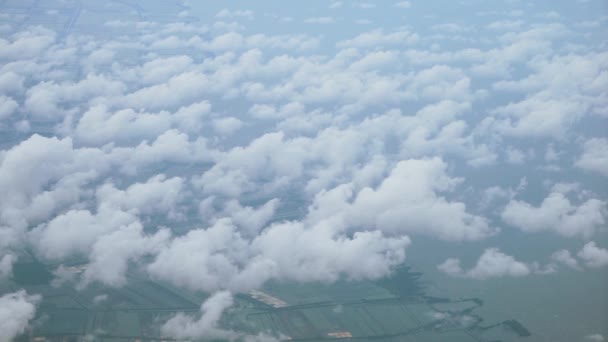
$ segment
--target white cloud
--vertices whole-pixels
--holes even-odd
[[[605,176],[608,176],[608,139],[598,138],[593,138],[586,141],[584,145],[584,152],[576,162],[575,165],[580,168],[590,171],[599,173]]]
[[[0,93],[5,94],[12,94],[21,92],[23,90],[24,86],[25,77],[13,71],[0,72]]]
[[[496,128],[500,133],[520,137],[532,136],[537,137],[550,137],[563,139],[584,116],[589,114],[606,115],[608,107],[608,100],[604,90],[608,85],[608,81],[603,71],[606,67],[606,53],[590,53],[586,54],[569,55],[540,58],[529,65],[535,70],[522,80],[506,80],[495,83],[494,88],[499,90],[517,92],[526,94],[524,99],[495,109],[493,113],[497,115]],[[513,38],[517,36],[524,41],[546,40],[548,35],[559,34],[560,29],[557,25],[552,32],[548,31],[553,25],[546,25],[518,34],[513,34]],[[536,46],[541,46],[539,41]]]
[[[53,31],[38,26],[29,28],[13,35],[10,40],[0,39],[0,59],[7,60],[12,60],[32,58],[38,55],[47,48],[55,41],[56,35]]]
[[[89,258],[89,262],[83,274],[82,285],[87,286],[88,284],[96,281],[108,286],[115,287],[119,287],[123,286],[127,283],[126,274],[129,262],[134,262],[143,256],[156,253],[168,242],[170,235],[169,230],[163,229],[152,235],[144,235],[143,228],[140,223],[134,223],[102,236],[97,239],[92,247]]]
[[[595,198],[587,200],[579,205],[573,205],[570,201],[563,193],[553,192],[546,197],[538,207],[522,201],[516,200],[511,200],[502,211],[501,216],[504,222],[523,231],[529,232],[552,231],[561,235],[569,237],[577,236],[588,237],[592,236],[595,232],[603,226],[606,221],[606,202]]]
[[[569,267],[578,270],[582,269],[581,268],[578,263],[578,262],[571,254],[568,250],[559,250],[552,254],[551,259],[552,259]]]
[[[409,1],[400,1],[396,3],[395,2],[394,6],[399,8],[403,8],[406,9],[411,7],[411,2]]]
[[[193,62],[192,57],[181,55],[179,56],[174,56],[163,58],[156,58],[143,64],[135,69],[137,81],[144,85],[158,84],[166,81],[172,77],[187,71],[192,67]]]
[[[24,103],[25,109],[32,115],[34,119],[43,120],[50,120],[63,119],[66,115],[64,107],[71,103],[85,101],[91,101],[97,97],[106,96],[116,96],[125,93],[125,85],[120,81],[103,76],[90,74],[78,82],[67,82],[63,83],[49,82],[41,82],[28,89],[26,93],[27,97]]]
[[[80,119],[76,128],[75,135],[78,141],[91,145],[101,145],[109,142],[113,142],[119,145],[138,142],[144,139],[149,139],[157,136],[171,128],[171,114],[167,112],[156,114],[137,112],[131,109],[126,109],[113,113],[109,111],[105,106],[95,106],[86,111]]]
[[[5,95],[0,95],[0,122],[12,116],[17,110],[19,106],[17,102],[13,99],[11,97],[3,96]]]
[[[545,93],[538,93],[516,103],[511,103],[496,109],[494,112],[498,118],[495,122],[495,129],[501,133],[517,137],[547,137],[562,138],[581,117],[587,110],[587,105],[577,102],[551,97]]]
[[[24,31],[0,40],[0,120],[9,133],[0,153],[0,277],[7,277],[14,260],[13,251],[28,247],[38,256],[60,263],[76,255],[88,261],[85,273],[74,275],[58,267],[58,280],[74,286],[97,282],[107,286],[123,286],[129,266],[140,267],[154,277],[196,290],[248,291],[271,279],[305,282],[380,278],[404,261],[410,236],[423,235],[453,241],[482,239],[498,232],[488,224],[496,206],[509,202],[501,214],[505,222],[526,231],[553,231],[566,236],[590,236],[605,226],[606,202],[572,184],[556,183],[543,203],[533,205],[520,188],[514,189],[490,167],[502,157],[520,178],[534,170],[542,180],[551,164],[542,170],[532,151],[545,152],[545,162],[557,163],[566,173],[577,158],[563,142],[576,135],[588,141],[575,167],[604,174],[605,138],[588,138],[585,129],[592,120],[602,120],[607,112],[606,54],[588,45],[591,40],[563,25],[517,20],[477,23],[491,35],[465,35],[474,29],[451,17],[421,42],[419,26],[386,28],[391,19],[373,22],[385,26],[350,35],[325,35],[311,25],[290,25],[290,34],[267,34],[265,26],[248,27],[254,11],[225,9],[217,13],[215,23],[108,22],[105,28],[116,34],[72,31],[67,39],[41,28],[6,28]],[[458,259],[448,259],[441,267],[446,273],[478,279],[550,272],[556,267],[522,263],[496,249],[488,249],[471,269],[463,269]],[[347,24],[366,13],[352,9],[374,7],[373,3],[326,1],[329,8],[349,7],[337,17],[311,13],[299,18],[312,23]],[[574,268],[601,263],[602,249],[594,245],[584,247],[576,260],[566,249],[554,253],[551,260]],[[196,335],[218,321],[204,309],[201,319],[184,317],[172,321],[175,330]],[[304,211],[300,220],[278,222],[294,191]],[[387,15],[403,16],[414,2],[392,1]],[[278,26],[293,13],[266,14]],[[481,206],[464,205],[482,192]],[[178,234],[158,226],[173,225]],[[522,16],[522,10],[506,14]]]
[[[10,254],[4,254],[0,259],[0,281],[6,280],[12,276],[12,271],[13,265],[17,258],[14,255]]]
[[[516,260],[514,257],[504,254],[498,248],[491,248],[485,250],[476,263],[474,267],[466,271],[461,268],[460,264],[460,260],[452,258],[448,259],[436,267],[441,271],[452,276],[465,277],[475,279],[485,279],[501,277],[519,277],[528,275],[533,272],[530,267],[524,263]]]
[[[304,23],[311,24],[331,24],[335,22],[335,19],[331,17],[311,17],[304,20]]]
[[[587,341],[600,342],[604,342],[605,340],[604,336],[601,334],[590,334],[585,336],[585,340]]]
[[[41,255],[49,259],[59,260],[74,255],[87,256],[98,239],[103,236],[117,230],[123,226],[135,223],[137,219],[134,214],[121,211],[105,206],[101,206],[94,214],[87,210],[71,210],[63,214],[57,216],[48,222],[35,228],[30,234],[32,241]]]
[[[252,19],[254,15],[254,12],[250,10],[235,10],[223,9],[217,13],[216,16],[218,18],[223,18],[221,19],[230,18],[241,18]]]
[[[140,214],[145,214],[149,215],[163,213],[167,214],[168,217],[174,217],[178,216],[178,204],[184,197],[184,180],[179,177],[168,178],[161,173],[150,178],[144,183],[134,183],[124,190],[116,189],[113,184],[107,183],[101,186],[97,189],[96,196],[98,201],[101,205],[126,211],[134,209]]]
[[[419,39],[419,36],[415,33],[403,30],[390,33],[386,33],[381,29],[375,29],[361,34],[351,39],[345,40],[337,43],[337,48],[347,48],[351,47],[356,48],[370,48],[386,46],[402,46],[416,43]]]
[[[166,337],[170,337],[180,339],[212,339],[233,340],[237,335],[233,332],[220,329],[218,326],[219,321],[225,310],[233,305],[233,298],[229,291],[220,291],[209,297],[200,307],[200,317],[197,319],[180,313],[170,319],[161,326],[161,334]]]
[[[233,134],[237,131],[243,127],[244,123],[237,118],[233,117],[222,117],[224,118],[215,119],[213,122],[213,126],[220,136],[228,136]]]
[[[375,8],[376,6],[376,4],[370,3],[358,3],[357,6],[358,7],[362,9],[368,9]]]
[[[506,153],[506,159],[507,163],[512,164],[522,164],[525,162],[526,156],[521,150],[512,147],[508,147]]]
[[[343,3],[340,1],[336,1],[332,2],[329,6],[330,9],[336,9],[342,7]]]
[[[235,224],[241,228],[243,233],[249,236],[257,236],[259,233],[273,217],[280,203],[279,199],[273,199],[256,208],[247,206],[243,207],[238,201],[232,200],[227,202],[223,210],[225,215],[231,218]]]
[[[595,242],[591,241],[584,245],[583,249],[578,252],[578,257],[584,260],[586,266],[594,268],[608,266],[608,249],[602,248],[597,246]]]
[[[242,235],[229,219],[220,219],[212,226],[206,229],[191,230],[186,235],[174,238],[168,247],[163,249],[151,264],[147,266],[148,272],[153,276],[186,288],[213,291],[220,289],[229,289],[235,291],[244,291],[256,288],[271,278],[301,281],[335,281],[341,277],[353,279],[375,279],[387,274],[405,260],[405,249],[409,243],[408,237],[390,238],[384,237],[381,232],[358,232],[349,238],[341,232],[345,227],[330,223],[319,223],[308,227],[300,222],[289,222],[273,224],[251,240]]]
[[[455,185],[459,183],[459,179],[451,178],[446,174],[446,164],[438,158],[423,160],[408,160],[399,162],[388,177],[375,189],[367,187],[362,189],[356,194],[346,194],[353,197],[352,204],[348,206],[346,219],[349,224],[359,227],[372,227],[390,233],[409,233],[426,234],[447,240],[471,240],[480,239],[491,235],[493,231],[484,218],[469,214],[463,202],[451,202],[439,194],[454,189]]]
[[[0,334],[0,342],[9,342],[19,335],[25,332],[30,321],[34,318],[36,311],[36,307],[41,298],[35,295],[29,295],[23,290],[20,291],[6,294],[0,297],[0,330],[3,334]]]

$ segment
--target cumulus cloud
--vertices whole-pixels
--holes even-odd
[[[236,334],[230,331],[219,329],[218,324],[220,319],[225,310],[232,306],[233,300],[231,293],[226,291],[216,292],[204,302],[200,308],[200,316],[198,319],[182,314],[178,314],[170,319],[161,326],[161,332],[163,336],[181,339],[216,339],[231,340],[235,338]]]
[[[118,287],[123,286],[127,283],[126,274],[129,262],[133,262],[145,255],[157,253],[167,242],[170,236],[169,230],[163,229],[152,235],[144,235],[143,228],[139,223],[134,223],[102,236],[95,241],[89,256],[90,261],[83,274],[83,286],[95,281],[99,282],[112,287]]]
[[[1,122],[7,119],[13,115],[17,110],[19,106],[17,102],[13,99],[10,97],[4,95],[0,95],[0,122]]]
[[[585,262],[586,266],[594,268],[603,267],[608,265],[608,249],[602,248],[597,246],[595,242],[591,241],[584,245],[584,247],[579,251],[577,255]]]
[[[170,113],[166,112],[162,112],[158,114],[152,114],[140,112],[139,113],[131,109],[124,109],[112,114],[105,106],[95,106],[85,112],[79,120],[75,130],[75,135],[79,142],[81,142],[92,145],[100,145],[111,142],[121,145],[128,144],[132,144],[147,139],[154,138],[168,130],[172,127],[172,117]]]
[[[409,1],[401,1],[394,4],[395,7],[402,8],[406,9],[411,7],[411,2]]]
[[[485,219],[467,212],[465,204],[460,202],[451,202],[439,194],[453,190],[460,180],[456,178],[449,177],[446,173],[446,164],[439,158],[420,160],[411,159],[399,162],[391,172],[376,189],[368,187],[361,189],[357,194],[353,194],[349,191],[342,194],[353,198],[351,202],[346,209],[346,219],[349,224],[359,227],[372,227],[390,233],[408,233],[427,234],[447,240],[477,240],[491,235],[494,231]]]
[[[449,22],[420,31],[415,27],[379,28],[339,36],[292,32],[291,28],[317,30],[311,24],[378,23],[375,13],[387,9],[401,16],[415,5],[409,1],[399,1],[366,13],[367,19],[344,17],[355,8],[371,9],[375,4],[355,3],[337,17],[319,13],[302,18],[284,34],[250,32],[254,11],[233,8],[220,10],[207,26],[199,22],[115,21],[103,24],[113,35],[74,31],[65,37],[47,29],[5,25],[0,46],[0,130],[8,130],[0,151],[0,278],[9,278],[18,250],[29,249],[37,256],[58,264],[76,256],[86,260],[86,270],[77,274],[59,266],[55,284],[123,286],[130,266],[140,268],[154,278],[194,290],[240,292],[258,287],[270,279],[304,282],[381,278],[403,263],[411,238],[424,235],[449,241],[479,240],[500,232],[490,225],[495,206],[508,202],[499,215],[505,223],[522,230],[589,238],[605,225],[606,201],[582,190],[577,179],[553,185],[547,198],[536,204],[492,167],[504,159],[519,180],[533,169],[542,177],[548,168],[535,155],[541,151],[552,169],[568,172],[567,160],[576,160],[575,167],[605,175],[606,138],[590,136],[586,128],[607,116],[606,53],[585,45],[590,39],[577,35],[576,25],[509,20],[475,23],[491,31],[474,36],[464,34],[473,28]],[[480,279],[553,272],[555,264],[524,263],[491,247],[468,270],[451,257],[438,267],[450,275]],[[180,338],[218,337],[263,340],[220,330],[219,318],[230,305],[230,293],[219,292],[202,305],[200,318],[178,315],[163,326],[166,334]],[[603,266],[605,250],[589,242],[575,257],[564,249],[552,254],[551,261],[573,268]],[[582,155],[573,157],[565,141],[576,134],[584,142]],[[293,25],[295,19],[265,12],[280,25]],[[326,2],[331,9],[345,8],[346,2]],[[190,20],[194,12],[181,11],[177,17]],[[482,204],[475,207],[473,195],[482,192]],[[287,213],[297,201],[297,219]]]
[[[382,47],[396,45],[404,45],[416,43],[419,39],[418,34],[404,30],[386,33],[381,29],[375,29],[361,34],[351,39],[345,40],[337,43],[337,47],[342,48],[346,48],[350,47],[357,48],[365,48]]]
[[[172,282],[180,286],[208,291],[223,289],[242,291],[256,288],[271,278],[301,281],[335,281],[342,276],[353,279],[375,279],[390,273],[393,268],[405,260],[405,249],[410,241],[407,237],[392,238],[384,237],[379,231],[371,232],[357,232],[351,238],[339,231],[345,228],[328,222],[307,226],[299,222],[289,222],[273,224],[251,240],[242,235],[230,219],[220,219],[210,228],[192,230],[182,237],[176,237],[166,248],[162,249],[153,262],[146,267],[152,276]]]
[[[15,256],[11,254],[4,254],[0,259],[0,281],[2,281],[11,277],[12,275],[12,271],[13,265],[16,260]]]
[[[226,117],[214,120],[213,125],[214,129],[222,136],[228,136],[233,134],[239,130],[243,126],[243,122],[237,118],[233,117]]]
[[[605,176],[608,176],[608,139],[598,138],[593,138],[585,142],[584,147],[584,152],[576,162],[575,165],[578,167],[588,171],[596,172]]]
[[[503,253],[498,248],[491,248],[485,250],[476,262],[475,266],[468,270],[464,270],[461,266],[461,260],[453,258],[446,259],[442,264],[436,266],[439,270],[451,276],[464,277],[483,280],[485,279],[503,277],[519,277],[528,275],[533,272],[528,264],[518,261],[513,257]]]
[[[25,332],[30,321],[34,318],[36,311],[36,307],[41,298],[40,296],[34,295],[29,295],[23,290],[20,291],[6,294],[0,297],[0,330],[2,333],[0,336],[0,341],[5,342],[9,342],[19,335]]]
[[[534,206],[528,203],[517,200],[511,200],[506,206],[501,214],[502,220],[508,224],[526,232],[531,232],[552,231],[561,235],[569,237],[576,236],[589,237],[602,227],[606,219],[606,202],[598,199],[590,199],[578,205],[574,205],[570,201],[563,193],[553,192],[546,197],[539,206]]]
[[[12,60],[32,58],[39,55],[53,43],[55,42],[56,36],[54,31],[38,26],[34,27],[31,27],[25,30],[17,32],[8,39],[0,39],[0,59],[5,60]]]
[[[335,20],[331,17],[311,17],[304,20],[304,22],[308,24],[330,24],[335,22]]]
[[[62,119],[66,116],[65,108],[70,103],[85,101],[98,97],[107,96],[116,96],[125,92],[125,85],[120,81],[106,78],[108,77],[94,74],[90,74],[78,82],[65,82],[61,83],[53,82],[41,82],[32,87],[27,90],[24,105],[25,109],[36,119],[41,120],[53,120]]]
[[[37,227],[30,233],[31,239],[40,254],[45,258],[59,260],[74,255],[87,255],[91,248],[101,236],[116,230],[122,226],[137,222],[137,218],[134,214],[102,206],[95,214],[87,210],[71,210],[54,218],[50,221]]]
[[[590,334],[585,336],[585,340],[587,341],[600,342],[604,342],[605,340],[604,336],[601,334]]]
[[[223,9],[217,13],[216,16],[218,18],[239,18],[239,17],[248,19],[252,19],[254,15],[254,12],[250,10],[235,10]]]
[[[581,268],[578,262],[571,254],[568,250],[559,250],[552,254],[551,257],[552,259],[569,267],[578,270],[582,269]]]

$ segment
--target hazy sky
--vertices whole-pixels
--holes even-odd
[[[124,286],[127,272],[134,269],[186,289],[206,291],[214,295],[202,306],[201,318],[177,316],[165,324],[165,332],[181,338],[238,336],[215,326],[235,293],[252,290],[272,279],[302,282],[381,278],[408,260],[419,239],[434,240],[455,247],[424,252],[435,262],[433,269],[452,277],[473,279],[542,277],[561,272],[605,272],[608,265],[608,124],[608,11],[605,1],[320,1],[6,1],[0,5],[0,283],[11,278],[13,264],[31,252],[43,261],[59,265],[68,260],[86,260],[86,270],[76,277],[60,267],[55,275],[79,288],[95,282],[110,287]],[[0,293],[0,330],[12,337],[23,331],[35,313],[38,296],[21,291]],[[606,337],[589,330],[588,341],[603,341]]]

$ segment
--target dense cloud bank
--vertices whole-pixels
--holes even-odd
[[[67,32],[39,25],[19,26],[12,22],[0,26],[0,194],[0,282],[11,278],[13,265],[29,251],[42,260],[59,265],[74,257],[87,262],[85,271],[71,280],[79,289],[95,282],[112,287],[124,286],[133,268],[181,287],[215,293],[201,308],[200,317],[177,315],[162,327],[167,335],[182,338],[214,337],[263,341],[266,336],[243,336],[217,328],[218,320],[231,303],[231,293],[256,289],[272,278],[300,282],[379,279],[406,261],[409,246],[421,237],[462,244],[500,237],[502,233],[552,234],[581,243],[578,253],[563,248],[541,260],[519,260],[514,250],[507,253],[492,243],[467,270],[455,256],[446,255],[437,269],[453,276],[474,279],[553,273],[562,267],[581,271],[608,265],[606,247],[608,144],[604,129],[608,115],[607,42],[591,29],[607,25],[605,17],[595,17],[583,22],[540,8],[521,10],[519,2],[502,2],[497,13],[477,10],[473,25],[439,22],[419,28],[345,17],[337,13],[347,9],[369,14],[381,6],[335,2],[323,7],[324,15],[297,18],[245,9],[220,9],[214,17],[192,22],[160,22],[152,20],[107,20],[97,27]],[[11,317],[0,330],[18,334],[34,315],[37,298],[18,292],[1,297],[0,311]],[[403,1],[390,5],[390,11],[424,11],[417,2]],[[276,30],[255,26],[261,17],[293,28]],[[317,29],[334,25],[351,25],[346,35]],[[55,275],[66,274],[60,266]]]

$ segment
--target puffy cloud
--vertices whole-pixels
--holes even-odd
[[[329,9],[336,9],[342,7],[343,3],[340,1],[334,1],[329,5]]]
[[[308,227],[299,223],[285,223],[273,225],[265,230],[253,240],[252,247],[262,255],[271,260],[276,265],[279,279],[287,279],[299,281],[315,281],[332,282],[338,280],[342,276],[355,280],[380,278],[390,273],[392,268],[402,263],[405,259],[405,248],[410,244],[409,237],[403,236],[392,238],[386,237],[379,231],[364,231],[356,232],[350,237],[335,231],[340,227],[338,222],[330,220]]]
[[[159,251],[167,242],[170,236],[170,232],[165,229],[159,231],[153,235],[144,235],[142,226],[138,223],[134,223],[127,226],[123,226],[117,230],[102,236],[95,241],[89,256],[90,261],[83,274],[83,286],[95,281],[100,282],[107,286],[118,287],[125,285],[127,281],[126,274],[128,263],[136,261],[143,256],[147,254],[153,254]]]
[[[255,288],[270,278],[274,266],[272,262],[267,260],[254,259],[249,247],[248,241],[241,236],[230,220],[223,219],[217,221],[214,225],[206,229],[199,229],[191,230],[183,236],[174,238],[168,246],[160,251],[152,263],[147,266],[147,270],[152,276],[169,281],[177,285],[191,289],[210,291],[221,289],[241,289]],[[245,283],[246,275],[255,278],[249,283]]]
[[[5,95],[0,95],[0,122],[10,117],[15,113],[19,106],[17,102],[13,99],[11,97],[3,96]]]
[[[9,342],[19,335],[25,332],[30,321],[34,318],[36,311],[36,307],[41,298],[36,295],[29,295],[23,290],[20,291],[6,294],[0,297],[0,330],[3,334],[0,334],[0,342]]]
[[[215,293],[204,302],[200,308],[200,317],[197,319],[180,313],[170,319],[161,326],[161,332],[163,336],[181,339],[212,339],[233,340],[237,335],[233,332],[221,329],[217,326],[224,311],[233,305],[233,299],[231,293],[227,291],[220,291]]]
[[[86,77],[78,82],[67,82],[63,83],[49,82],[41,82],[28,89],[26,93],[27,96],[24,103],[24,107],[32,116],[35,119],[44,121],[62,119],[66,116],[66,110],[61,106],[66,106],[71,103],[78,103],[98,97],[107,96],[115,96],[123,94],[125,90],[125,85],[120,81],[89,73]]]
[[[600,138],[593,138],[586,141],[584,145],[584,152],[576,162],[575,165],[580,168],[590,171],[599,173],[605,176],[608,176],[608,139]]]
[[[38,135],[34,135],[0,154],[0,188],[3,194],[3,199],[0,203],[0,226],[4,225],[14,229],[22,229],[29,224],[36,224],[51,217],[57,210],[78,201],[83,191],[82,186],[94,179],[101,173],[106,172],[110,166],[104,163],[104,153],[100,151],[84,149],[74,149],[70,138],[61,139],[53,138],[46,138]]]
[[[581,268],[578,262],[571,254],[568,250],[561,250],[557,251],[551,255],[551,259],[552,259],[569,267],[578,270],[582,269]]]
[[[601,334],[590,334],[585,336],[585,340],[587,341],[600,342],[604,342],[605,340],[604,336]]]
[[[234,10],[232,11],[228,9],[223,9],[217,13],[216,16],[218,18],[242,18],[252,19],[254,15],[254,12],[250,10]]]
[[[465,102],[469,100],[471,96],[470,85],[471,80],[462,70],[445,65],[435,65],[433,67],[419,71],[408,86],[413,98],[419,97],[427,99],[446,100],[451,100]]]
[[[458,179],[449,177],[446,173],[447,165],[439,158],[418,160],[414,159],[399,162],[388,177],[375,189],[367,187],[355,194],[352,202],[346,210],[347,214],[346,219],[349,224],[359,227],[371,227],[390,233],[411,233],[426,234],[448,240],[474,240],[486,237],[493,233],[486,220],[479,216],[469,214],[464,203],[460,202],[451,202],[438,193],[452,190],[459,183]]]
[[[56,34],[52,31],[39,26],[35,27],[32,27],[14,34],[9,40],[4,39],[0,39],[0,59],[5,60],[12,60],[32,58],[37,56],[47,49],[51,44],[55,42]]]
[[[0,259],[0,281],[2,281],[12,276],[12,269],[13,265],[16,260],[15,256],[11,254],[4,254]]]
[[[243,233],[252,236],[256,236],[274,216],[277,209],[280,203],[279,199],[272,199],[257,208],[253,208],[248,206],[243,207],[238,201],[234,200],[227,202],[224,209],[224,213],[233,220],[233,222],[241,228]]]
[[[301,104],[297,102],[292,102],[282,106],[281,108],[276,108],[275,106],[266,104],[255,104],[249,109],[249,113],[255,118],[260,119],[275,119],[293,116],[305,113],[305,107]]]
[[[152,276],[192,289],[246,291],[273,279],[300,281],[326,281],[380,278],[404,261],[410,235],[424,234],[450,241],[482,239],[497,232],[485,217],[494,203],[510,201],[501,216],[505,222],[528,231],[552,230],[566,236],[590,236],[605,223],[605,202],[582,195],[583,203],[571,203],[574,188],[564,184],[553,186],[551,193],[538,207],[513,197],[519,194],[491,172],[480,178],[485,197],[474,212],[465,204],[478,189],[477,174],[503,156],[525,175],[535,161],[526,137],[563,138],[592,116],[599,121],[606,112],[606,55],[587,49],[585,40],[561,44],[568,30],[560,24],[523,25],[520,21],[481,23],[479,27],[508,32],[490,41],[487,36],[472,37],[456,36],[472,28],[454,24],[431,26],[428,46],[411,47],[421,41],[417,32],[403,26],[392,31],[380,28],[332,42],[333,36],[248,34],[245,26],[230,20],[253,19],[254,12],[223,9],[215,17],[222,20],[206,26],[196,23],[108,22],[105,28],[132,34],[82,36],[78,31],[56,42],[53,32],[33,29],[1,39],[0,95],[0,118],[21,129],[65,138],[27,137],[11,131],[0,154],[0,277],[10,271],[13,250],[31,246],[35,254],[59,262],[76,254],[90,262],[83,274],[71,274],[61,267],[57,270],[58,280],[83,285],[96,281],[108,286],[123,286],[128,268],[136,264]],[[488,249],[470,270],[462,269],[459,259],[449,259],[440,267],[449,274],[480,279],[548,272],[554,268],[522,263],[496,249]],[[212,302],[201,310],[201,318],[175,317],[167,329],[192,339],[215,328],[227,301]],[[603,173],[601,152],[605,138],[589,139],[576,167]],[[298,221],[279,221],[293,190],[308,210]],[[564,144],[547,147],[546,161],[572,160]],[[564,249],[553,254],[552,260],[573,267],[596,261],[579,262]],[[343,18],[316,17],[309,23],[354,22]],[[180,234],[158,227],[158,222],[170,225],[178,221]],[[592,245],[584,255],[593,260],[603,250]],[[401,0],[392,6],[409,9],[412,3]],[[315,51],[322,39],[327,49]]]
[[[151,165],[164,162],[177,163],[185,163],[207,161],[213,160],[214,156],[211,150],[208,148],[206,139],[200,136],[195,140],[191,141],[186,134],[176,129],[171,129],[158,136],[155,140],[150,142],[145,140],[135,147],[114,148],[111,152],[111,159],[113,163],[120,160],[120,171],[127,174],[137,174],[138,169]]]
[[[213,121],[213,126],[216,131],[222,136],[228,136],[233,134],[241,128],[245,124],[237,118],[233,117],[225,117],[223,118],[217,119]]]
[[[572,204],[568,198],[562,193],[557,192],[553,192],[546,197],[538,207],[536,207],[525,202],[517,200],[511,200],[502,211],[501,216],[504,222],[523,231],[528,232],[553,231],[561,235],[570,237],[575,236],[590,237],[605,223],[606,211],[606,202],[598,199],[590,199],[577,206]]]
[[[604,90],[608,85],[605,74],[606,62],[606,53],[588,53],[588,54],[556,56],[550,59],[540,58],[530,64],[534,71],[522,80],[512,81],[507,80],[498,82],[493,86],[500,90],[521,92],[529,94],[523,100],[500,107],[493,111],[498,117],[494,127],[501,133],[520,137],[552,137],[561,139],[572,129],[574,124],[590,113],[606,115],[608,106],[608,99]],[[522,34],[528,39],[539,39],[531,37],[542,37],[548,33],[544,30],[551,26],[531,30]]]
[[[178,212],[177,206],[184,197],[184,180],[179,177],[167,178],[164,174],[159,174],[149,179],[144,183],[134,183],[124,190],[119,190],[109,183],[103,185],[97,189],[97,199],[102,205],[126,211],[134,209],[140,214],[151,215],[161,213],[166,213],[170,216],[177,216]]]
[[[406,9],[411,7],[411,2],[409,1],[400,1],[396,3],[395,2],[394,6],[399,8],[403,8]]]
[[[311,24],[330,24],[335,22],[334,18],[330,17],[311,17],[304,20],[304,23]]]
[[[506,159],[507,163],[512,164],[522,164],[525,162],[526,156],[521,150],[511,147],[509,147],[506,152]]]
[[[526,264],[517,260],[513,257],[505,254],[496,248],[491,248],[485,250],[478,260],[474,267],[468,270],[463,270],[458,259],[450,258],[445,261],[436,267],[441,271],[452,276],[464,277],[476,279],[485,279],[501,277],[519,277],[528,275],[533,272],[530,267]]]
[[[35,228],[29,234],[30,241],[36,248],[37,253],[48,259],[61,260],[75,255],[86,257],[91,261],[84,274],[83,285],[97,280],[109,286],[122,286],[125,282],[125,273],[129,261],[135,261],[147,254],[156,254],[171,236],[168,230],[160,230],[152,235],[143,234],[143,228],[139,221],[139,216],[164,214],[169,218],[180,218],[177,206],[182,197],[183,180],[178,177],[167,179],[162,175],[156,175],[146,182],[133,184],[123,191],[117,189],[111,184],[106,184],[99,187],[96,193],[97,210],[94,214],[88,210],[70,210]]]
[[[13,71],[0,72],[0,93],[5,94],[9,94],[20,93],[23,89],[24,85],[25,77]]]
[[[136,75],[137,79],[141,84],[146,85],[158,84],[166,81],[173,76],[187,71],[192,67],[193,61],[191,57],[183,55],[178,56],[172,56],[164,58],[157,58],[147,62],[137,68],[137,73]]]
[[[122,99],[117,101],[121,105],[138,109],[159,110],[165,109],[166,110],[173,109],[181,106],[185,103],[189,103],[196,100],[200,100],[201,90],[208,88],[212,85],[207,76],[201,73],[193,71],[186,71],[186,72],[173,76],[166,82],[141,88],[129,94],[125,95]]]
[[[581,117],[588,107],[584,104],[573,102],[563,99],[550,97],[547,93],[538,93],[516,103],[512,103],[496,109],[494,112],[498,117],[494,124],[497,131],[504,134],[519,137],[547,137],[562,138]]]
[[[337,47],[342,48],[354,47],[355,48],[372,48],[380,46],[402,45],[406,45],[415,43],[419,40],[419,36],[415,33],[404,30],[386,33],[381,29],[375,29],[361,34],[351,39],[345,40],[337,43]]]
[[[198,318],[181,313],[179,313],[171,318],[161,326],[161,334],[165,337],[181,339],[194,339],[198,340],[217,339],[234,341],[253,342],[277,342],[280,340],[272,336],[263,334],[253,335],[249,335],[229,330],[223,329],[219,326],[223,313],[233,305],[233,298],[231,293],[227,291],[220,291],[213,294],[203,302],[200,308],[200,315]]]
[[[168,130],[171,126],[171,115],[167,112],[156,114],[137,112],[131,109],[126,109],[113,113],[103,106],[95,106],[86,111],[79,120],[76,128],[75,135],[78,141],[88,144],[99,145],[110,142],[121,144],[139,142],[144,139],[155,137]]]
[[[350,237],[340,232],[344,228],[335,223],[325,222],[309,226],[299,222],[289,222],[273,224],[251,240],[242,235],[229,219],[220,219],[212,226],[206,229],[191,230],[186,235],[174,238],[168,247],[161,250],[153,262],[146,268],[152,276],[172,282],[178,286],[209,291],[228,289],[235,291],[243,291],[259,287],[263,283],[272,278],[301,281],[334,281],[343,276],[353,279],[375,279],[387,274],[405,260],[405,249],[409,242],[408,237],[386,238],[378,231],[358,232]]]
[[[608,265],[608,249],[602,248],[597,246],[595,242],[591,241],[584,245],[584,246],[577,254],[579,258],[583,259],[586,265],[594,268],[599,267],[603,267]]]
[[[57,216],[48,222],[37,227],[30,232],[30,238],[33,244],[37,247],[37,250],[44,258],[60,260],[73,255],[81,255],[87,256],[93,246],[100,237],[117,230],[123,226],[137,222],[137,218],[134,214],[114,209],[107,206],[101,206],[95,214],[87,210],[72,210]]]

